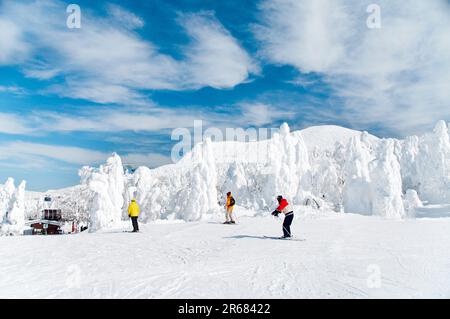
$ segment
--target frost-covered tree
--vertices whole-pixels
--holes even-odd
[[[401,150],[399,155],[401,170],[403,189],[418,189],[419,185],[417,170],[417,166],[416,159],[419,152],[419,138],[416,136],[410,136],[401,142]]]
[[[89,230],[92,232],[103,229],[118,227],[121,225],[122,215],[122,208],[124,204],[124,171],[121,159],[115,152],[109,159],[108,157],[106,164],[102,165],[97,169],[85,167],[80,170],[81,179],[94,194],[91,208],[89,212]]]
[[[154,187],[154,183],[158,181],[157,179],[152,177],[152,170],[146,167],[139,167],[134,173],[132,178],[129,182],[128,187],[135,187],[135,191],[134,196],[141,208],[141,212],[139,218],[144,221],[155,220],[161,218],[162,207],[159,199],[162,198],[160,190],[160,187]]]
[[[152,169],[140,167],[131,175],[124,175],[120,164],[113,167],[121,167],[114,173],[110,162],[98,169],[86,167],[80,171],[84,192],[65,192],[61,195],[61,206],[69,207],[72,212],[88,210],[93,230],[119,218],[119,209],[126,218],[126,207],[131,197],[135,197],[141,208],[140,220],[144,222],[159,219],[199,220],[222,209],[217,202],[223,202],[226,191],[233,191],[238,205],[258,213],[270,211],[276,204],[275,196],[283,195],[293,204],[304,205],[306,199],[324,201],[325,206],[334,206],[339,212],[343,206],[345,212],[378,215],[392,217],[401,216],[401,190],[415,190],[423,202],[440,203],[450,201],[450,156],[448,128],[445,122],[438,122],[433,133],[418,137],[414,136],[403,140],[383,141],[365,132],[361,133],[335,128],[320,136],[321,129],[317,128],[318,137],[301,132],[291,132],[287,124],[282,125],[279,132],[269,139],[249,142],[230,141],[218,142],[206,141],[197,145],[177,163]],[[324,144],[329,140],[333,141],[334,146]],[[331,138],[327,135],[337,133]],[[399,173],[401,182],[399,187]]]
[[[337,165],[333,159],[325,157],[319,163],[314,169],[314,174],[312,178],[313,188],[313,195],[319,198],[324,201],[332,203],[335,207],[339,207],[342,202],[343,179],[340,175]]]
[[[346,149],[346,161],[344,167],[344,177],[343,204],[346,213],[371,214],[372,210],[370,194],[370,185],[371,181],[369,171],[369,162],[372,160],[368,149],[364,143],[362,143],[360,137],[354,136],[349,142]]]
[[[405,212],[407,217],[415,217],[416,213],[416,209],[423,206],[423,204],[421,200],[420,200],[416,191],[409,188],[406,192],[404,202]]]
[[[203,215],[217,213],[219,209],[217,189],[217,173],[211,139],[207,138],[205,142],[197,146],[194,152],[193,157],[195,165],[193,169],[189,174],[190,185],[182,194],[182,203],[180,206],[182,212],[185,220],[192,221],[201,219]]]
[[[400,165],[394,153],[395,142],[391,139],[381,141],[378,152],[377,151],[378,156],[374,161],[370,163],[370,176],[371,182],[370,186],[371,190],[370,194],[372,203],[372,214],[389,218],[402,218],[405,214],[402,198],[402,181],[400,171]]]
[[[275,134],[269,143],[269,162],[270,164],[265,185],[264,198],[270,203],[277,195],[282,195],[293,203],[300,204],[302,200],[311,190],[310,167],[309,156],[303,138],[301,134],[291,135],[289,125],[285,122],[280,128],[279,134]]]
[[[421,138],[419,145],[418,153],[416,157],[416,172],[411,172],[414,176],[416,181],[418,194],[424,200],[434,203],[450,202],[450,141],[448,129],[445,121],[439,121],[435,127],[432,134],[427,134]]]
[[[2,225],[0,233],[10,235],[22,235],[25,222],[25,192],[26,182],[23,180],[15,190],[10,200],[8,210],[6,216],[4,216]]]
[[[3,186],[0,186],[0,222],[1,224],[9,208],[11,199],[15,191],[14,179],[10,177],[11,178],[8,178]]]

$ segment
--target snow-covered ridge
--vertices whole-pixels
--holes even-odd
[[[315,203],[338,211],[395,218],[414,216],[415,209],[424,201],[434,204],[450,203],[450,146],[448,128],[444,121],[440,121],[432,132],[424,135],[408,137],[404,140],[380,139],[366,132],[360,132],[336,126],[324,126],[314,127],[291,133],[287,124],[282,125],[279,133],[269,140],[254,142],[212,142],[208,140],[198,145],[178,163],[151,169],[142,166],[132,174],[125,174],[119,156],[115,154],[100,169],[85,167],[80,170],[81,185],[69,191],[61,192],[60,196],[67,207],[72,207],[75,200],[79,211],[84,209],[95,229],[117,225],[126,214],[125,210],[130,198],[135,197],[142,208],[141,221],[164,219],[198,220],[222,213],[223,195],[228,191],[233,192],[239,206],[263,214],[275,206],[274,199],[280,193],[295,205]]]
[[[292,133],[295,134],[301,134],[304,140],[309,152],[313,152],[316,148],[323,151],[328,150],[333,151],[336,143],[340,143],[345,144],[353,137],[357,137],[361,135],[360,131],[350,129],[343,127],[332,125],[322,125],[318,126],[314,126]],[[379,137],[369,134],[367,136],[371,143],[376,143]]]

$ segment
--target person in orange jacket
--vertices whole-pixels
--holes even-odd
[[[235,200],[231,194],[231,192],[228,192],[227,194],[227,198],[225,207],[226,211],[226,222],[225,220],[224,224],[235,224],[235,222],[232,215],[234,206],[235,206]]]
[[[133,227],[133,231],[131,232],[139,232],[138,219],[138,217],[140,213],[140,209],[135,199],[132,199],[132,200],[128,208],[128,214],[131,219]]]
[[[284,199],[281,195],[276,198],[279,204],[278,208],[271,214],[277,217],[282,212],[285,216],[283,224],[283,238],[287,239],[292,237],[290,226],[291,226],[294,216],[293,210],[286,199]]]

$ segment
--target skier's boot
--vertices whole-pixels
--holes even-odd
[[[231,223],[229,224],[235,224],[237,223],[233,220],[229,222]]]
[[[230,224],[230,222],[228,221],[226,221],[222,224]]]

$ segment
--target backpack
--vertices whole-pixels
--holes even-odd
[[[230,197],[230,204],[229,205],[230,207],[235,205],[235,201],[233,197]]]

